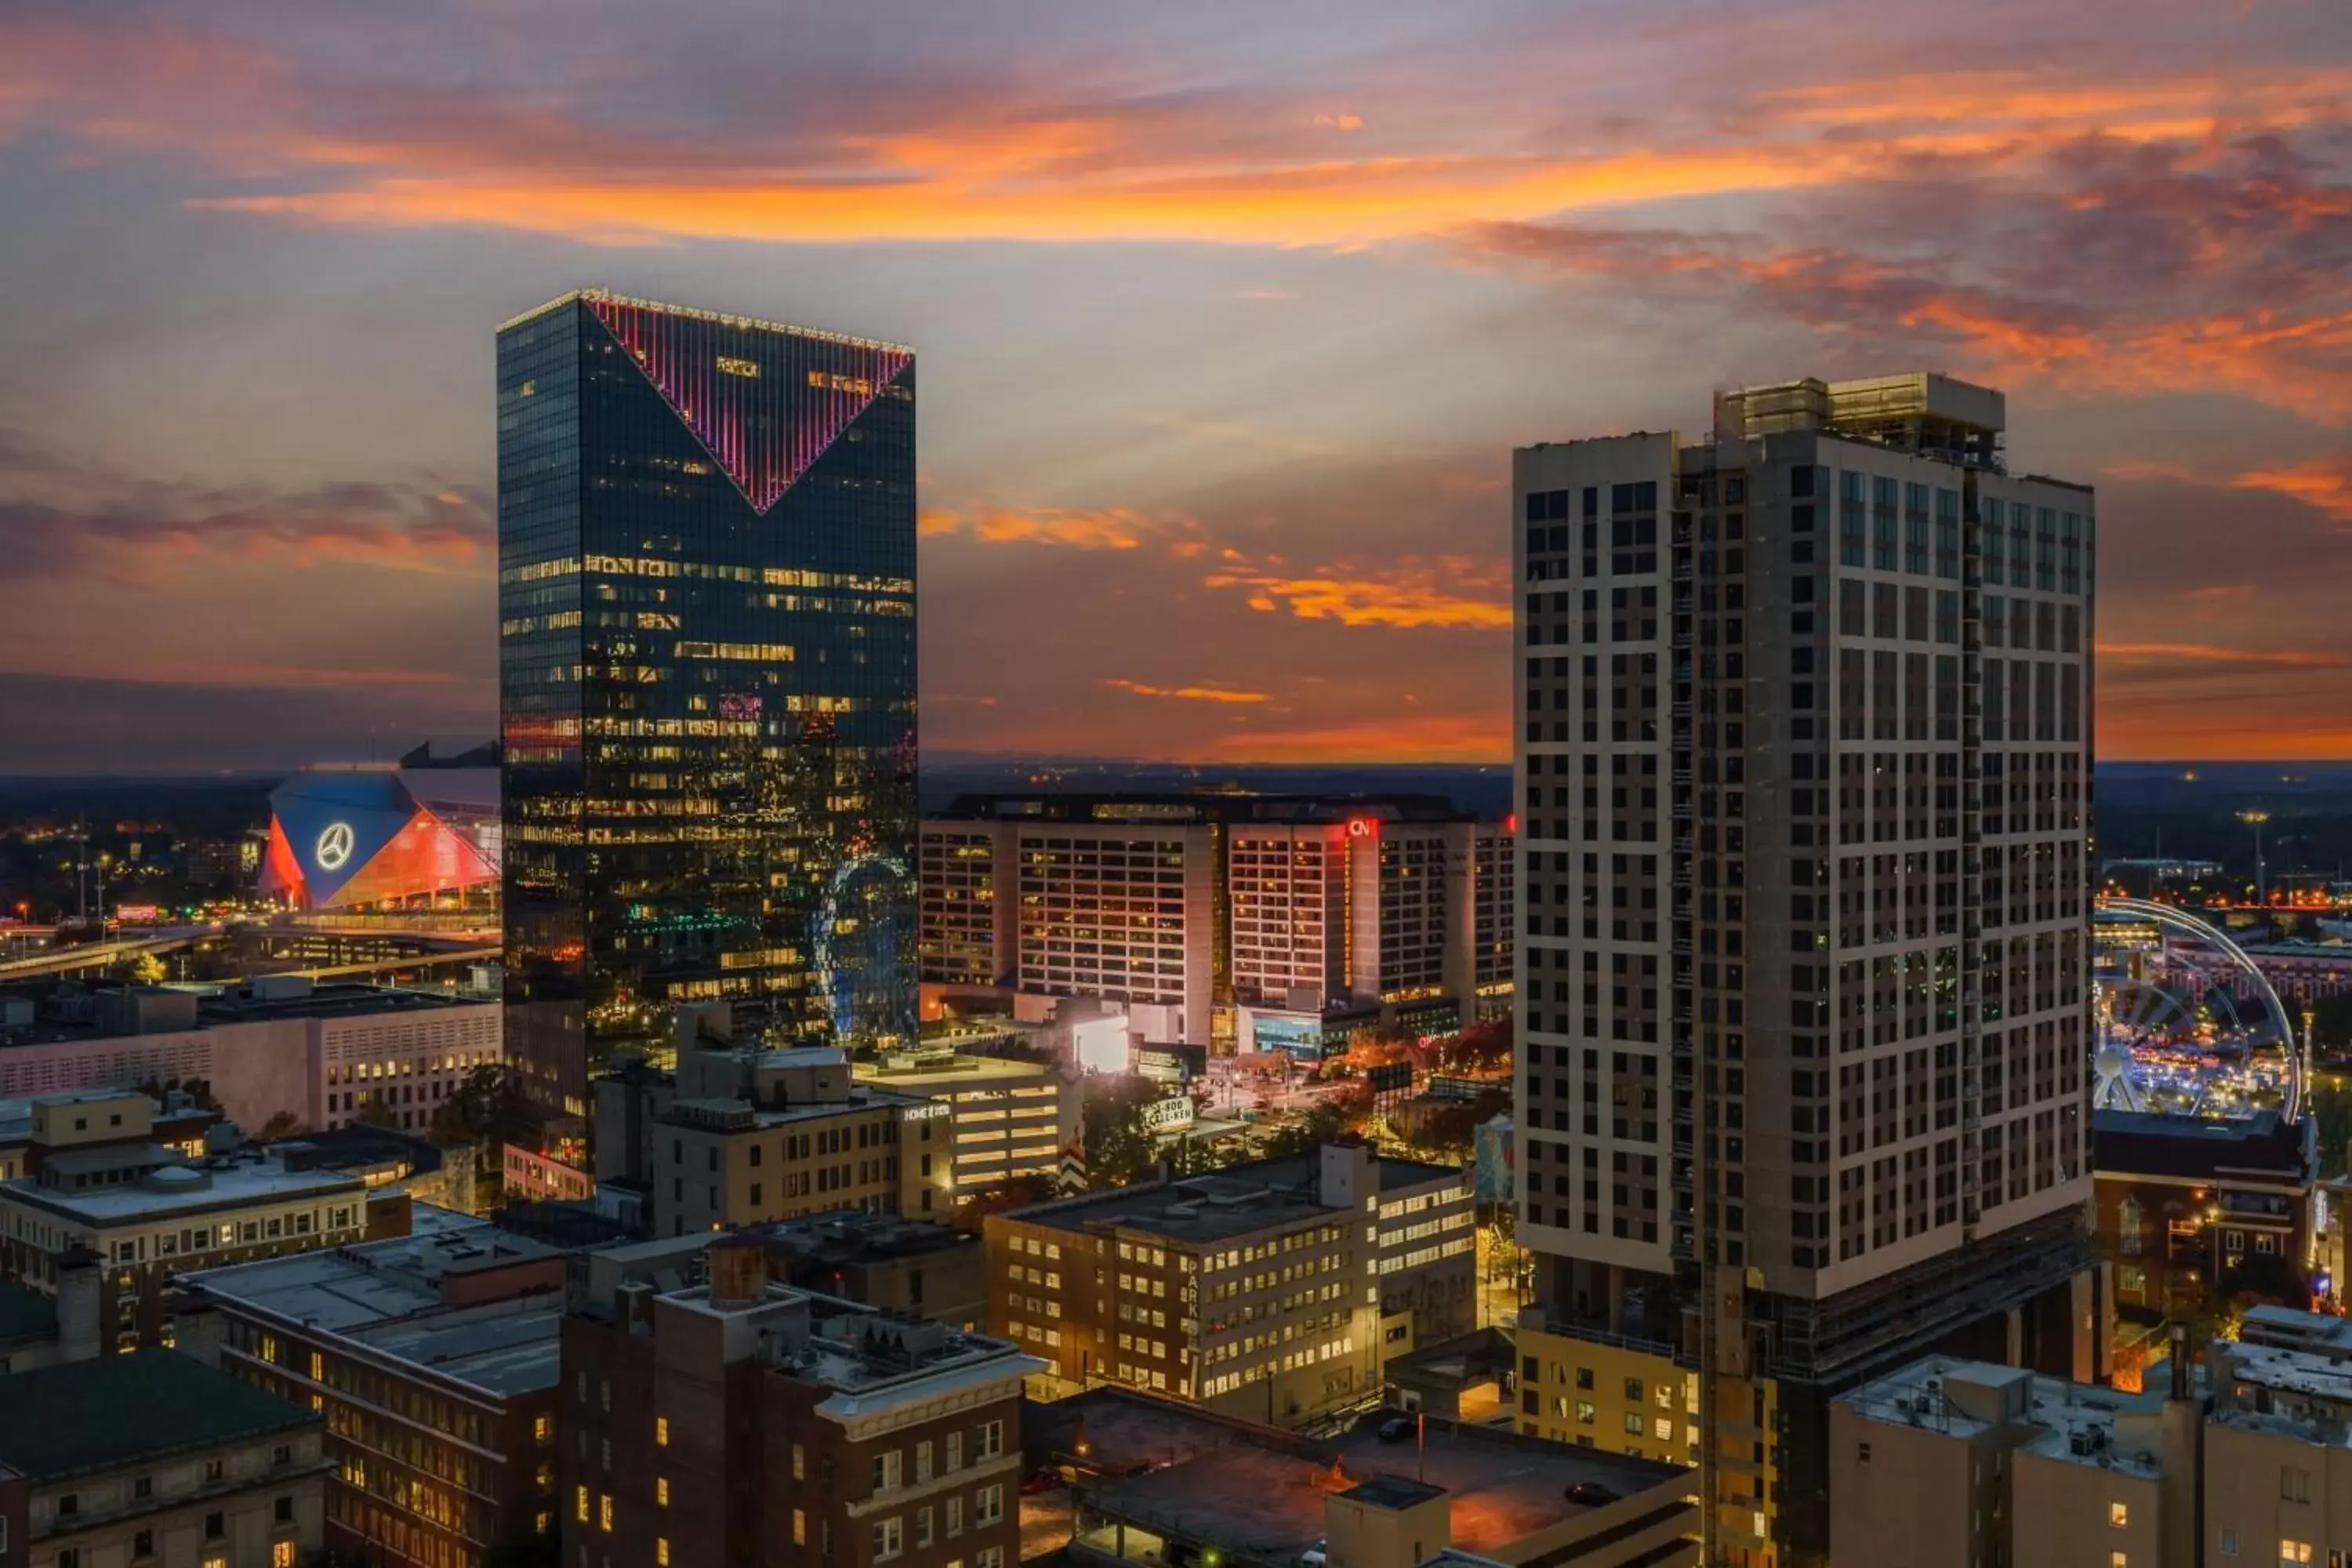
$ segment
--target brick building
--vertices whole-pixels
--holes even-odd
[[[772,1283],[758,1238],[693,1237],[581,1255],[570,1263],[563,1331],[561,1468],[565,1568],[605,1568],[608,1563],[700,1568],[863,1568],[888,1563],[909,1568],[1009,1568],[1019,1557],[1020,1394],[1023,1378],[1040,1364],[1008,1343]]]
[[[334,1472],[327,1487],[326,1543],[387,1568],[478,1568],[495,1553],[553,1532],[562,1252],[471,1218],[432,1211],[436,1222],[422,1235],[251,1263],[188,1276],[182,1342],[245,1381],[321,1412]]]

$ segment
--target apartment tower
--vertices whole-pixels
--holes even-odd
[[[1931,374],[1841,383],[1804,381],[1718,395],[1709,436],[1652,433],[1531,447],[1515,454],[1518,776],[1526,925],[1518,957],[1522,1240],[1544,1258],[1521,1349],[1533,1361],[1685,1387],[1642,1440],[1668,1442],[1701,1468],[1712,1560],[1750,1565],[1823,1560],[1827,1401],[1929,1348],[2088,1378],[2104,1340],[2083,1211],[2090,1193],[2085,1097],[2094,506],[2087,488],[2006,471],[2002,395]],[[1585,1431],[1596,1402],[1529,1391],[1522,1428],[1616,1447],[1618,1434]]]

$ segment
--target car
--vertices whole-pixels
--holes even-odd
[[[1327,1559],[1327,1542],[1319,1540],[1301,1552],[1296,1562],[1296,1568],[1326,1568]]]
[[[1414,1436],[1417,1427],[1416,1418],[1407,1415],[1398,1415],[1381,1421],[1376,1429],[1376,1436],[1381,1442],[1393,1444],[1410,1440]]]
[[[1570,1484],[1563,1490],[1567,1501],[1588,1507],[1599,1507],[1619,1500],[1619,1494],[1608,1486],[1598,1482],[1583,1481]]]
[[[1033,1495],[1055,1489],[1066,1484],[1066,1479],[1058,1468],[1050,1468],[1032,1472],[1022,1480],[1019,1489],[1022,1495]]]

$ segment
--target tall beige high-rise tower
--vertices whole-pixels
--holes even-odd
[[[1538,1370],[1522,1396],[1522,1428],[1700,1464],[1718,1562],[1817,1562],[1826,1550],[1826,1400],[1931,1346],[2093,1376],[2104,1315],[2081,1215],[2091,1190],[2086,1105],[2094,506],[2087,488],[2006,470],[2002,395],[1936,374],[1809,381],[1719,395],[1709,434],[1645,433],[1528,447],[1515,454],[1522,933],[1519,943],[1521,1239],[1543,1257],[1521,1352]]]

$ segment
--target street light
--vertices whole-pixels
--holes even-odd
[[[2267,905],[2266,873],[2263,859],[2262,838],[2263,826],[2271,817],[2266,810],[2254,808],[2241,811],[2237,814],[2240,820],[2253,828],[2257,881],[2257,904]]]

